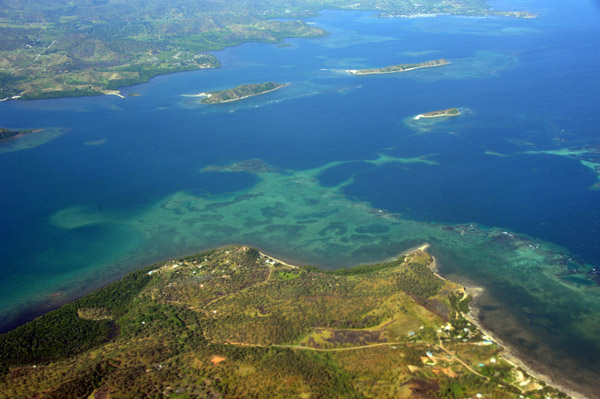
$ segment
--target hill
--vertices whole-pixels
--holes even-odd
[[[529,398],[558,398],[567,396],[535,379],[506,359],[502,348],[465,317],[470,299],[462,287],[433,273],[434,259],[420,248],[391,262],[330,271],[316,268],[291,266],[246,247],[232,246],[154,265],[128,275],[124,279],[0,336],[1,364],[0,397],[13,398],[178,398],[289,397],[312,398],[454,398],[475,397],[514,398],[521,394]]]

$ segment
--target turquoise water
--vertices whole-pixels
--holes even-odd
[[[536,19],[442,17],[418,19],[379,19],[371,13],[327,11],[311,21],[332,33],[326,38],[288,40],[290,47],[262,44],[247,44],[216,53],[224,68],[157,77],[147,84],[123,89],[122,93],[141,93],[140,97],[101,97],[0,103],[0,126],[51,129],[0,145],[1,188],[0,322],[5,328],[110,281],[147,263],[233,242],[251,244],[291,261],[337,267],[386,259],[427,240],[446,275],[487,289],[480,300],[483,322],[537,366],[552,374],[569,369],[565,379],[584,390],[598,387],[600,348],[600,288],[585,275],[600,264],[600,191],[593,189],[600,177],[571,148],[585,146],[585,159],[596,159],[600,147],[599,7],[592,1],[570,3],[530,1],[492,3],[499,9],[525,9],[541,15]],[[237,103],[209,106],[187,95],[260,81],[290,82],[290,87]],[[393,75],[351,76],[342,71],[445,58],[452,64]],[[414,121],[413,115],[451,107],[461,108],[461,117]],[[228,170],[226,165],[255,159],[242,172]],[[222,171],[203,171],[204,167],[217,165]]]

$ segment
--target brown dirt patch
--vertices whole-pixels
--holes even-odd
[[[336,345],[336,346],[345,345],[357,346],[387,342],[382,337],[381,331],[372,331],[350,330],[331,330],[331,336],[325,340]]]
[[[210,361],[215,365],[216,365],[226,360],[226,358],[221,356],[215,355],[213,356],[212,356]]]
[[[439,396],[437,394],[441,388],[435,383],[429,383],[423,380],[413,379],[407,383],[413,394],[413,399],[433,399]]]
[[[93,398],[96,399],[108,399],[111,390],[109,386],[105,385],[103,385],[93,393]]]

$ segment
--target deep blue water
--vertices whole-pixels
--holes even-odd
[[[108,223],[65,230],[52,223],[54,215],[67,208],[82,206],[111,214],[112,219],[142,213],[166,197],[183,190],[200,197],[242,192],[256,184],[259,178],[249,173],[198,173],[204,166],[257,158],[284,170],[310,169],[334,161],[357,161],[326,170],[318,179],[323,186],[334,187],[354,175],[354,182],[343,189],[346,196],[414,220],[443,223],[476,223],[522,233],[565,247],[579,258],[596,265],[600,264],[600,191],[589,188],[599,180],[592,170],[570,157],[526,153],[587,145],[600,145],[600,31],[598,3],[586,0],[568,2],[531,0],[492,2],[499,9],[525,9],[541,15],[536,19],[442,17],[419,19],[373,19],[373,13],[326,11],[311,21],[332,33],[320,39],[290,39],[291,47],[252,43],[214,53],[222,60],[223,68],[157,77],[147,84],[122,89],[122,93],[141,93],[141,97],[100,97],[0,103],[0,126],[16,128],[61,127],[65,132],[57,138],[35,148],[0,153],[0,240],[2,247],[0,254],[0,324],[12,325],[21,312],[38,307],[55,291],[75,296],[141,265],[128,258],[144,239],[133,229]],[[261,81],[292,82],[290,86],[271,94],[213,108],[198,104],[196,99],[181,96]],[[351,76],[335,71],[421,61],[445,57],[452,65],[395,75]],[[429,132],[418,131],[407,125],[411,115],[456,106],[464,111],[460,117],[434,125]],[[381,154],[407,158],[423,156],[434,163],[387,164],[377,168],[366,162]],[[104,139],[103,145],[87,145],[83,143]],[[135,262],[124,267],[124,258]]]

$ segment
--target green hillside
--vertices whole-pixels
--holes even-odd
[[[432,273],[433,259],[420,249],[391,262],[335,271],[290,266],[247,247],[224,248],[148,267],[0,337],[1,368],[0,397],[11,398],[278,398],[458,398],[482,396],[488,398],[557,398],[566,396],[531,377],[504,358],[503,350],[465,317],[470,299],[463,288]]]

